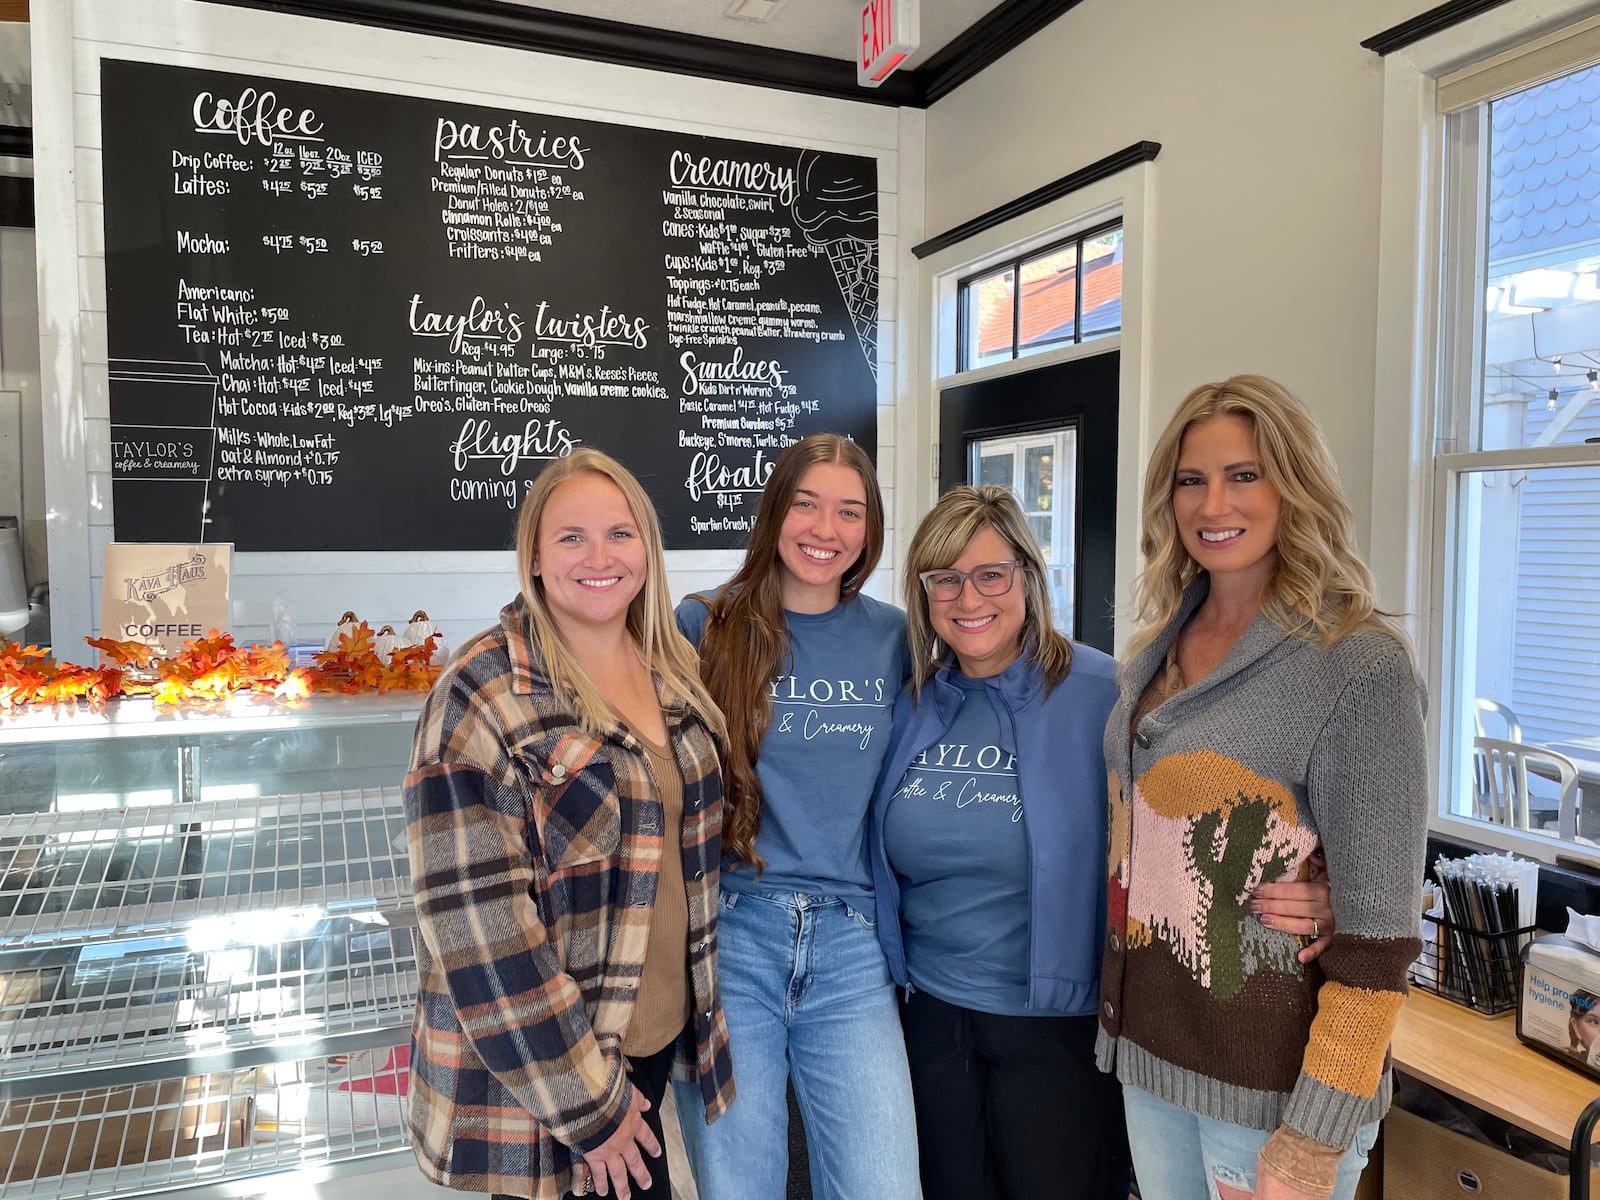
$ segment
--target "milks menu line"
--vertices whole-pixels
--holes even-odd
[[[124,541],[231,541],[239,551],[506,549],[524,491],[546,464],[584,445],[612,452],[640,476],[659,510],[669,549],[742,546],[760,490],[781,450],[813,431],[838,430],[876,454],[878,243],[876,162],[872,159],[156,64],[103,62],[103,150],[115,536]]]

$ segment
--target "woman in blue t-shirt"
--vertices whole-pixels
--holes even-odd
[[[791,1078],[805,1128],[814,1193],[828,1200],[917,1200],[920,1196],[911,1091],[894,990],[878,941],[867,841],[868,804],[889,737],[892,708],[908,669],[904,614],[860,593],[882,550],[884,523],[881,494],[871,461],[858,446],[835,434],[808,437],[780,455],[761,497],[744,563],[713,596],[689,596],[677,608],[678,625],[700,651],[703,681],[728,720],[728,744],[723,755],[725,860],[718,931],[719,983],[735,1067],[736,1100],[708,1127],[696,1102],[678,1106],[701,1200],[784,1200],[788,1175],[786,1089]]]
[[[928,1200],[1123,1199],[1129,1194],[1129,1154],[1119,1086],[1095,1067],[1094,1052],[1104,912],[1107,785],[1101,738],[1118,693],[1114,659],[1062,636],[1052,625],[1045,561],[1018,502],[1002,487],[956,487],[940,499],[913,534],[904,578],[913,675],[897,705],[872,812],[872,860],[880,938],[894,980],[909,990],[902,1014],[915,1100],[923,1191]],[[1277,884],[1266,891],[1264,922],[1297,934],[1332,926],[1325,884]],[[732,1044],[738,1078],[744,1063],[736,1037]]]

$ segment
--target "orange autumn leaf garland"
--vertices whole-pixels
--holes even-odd
[[[338,634],[334,648],[315,655],[316,666],[309,671],[314,690],[351,694],[375,689],[381,693],[391,690],[428,690],[438,678],[439,668],[429,662],[437,646],[438,634],[431,634],[419,645],[396,648],[387,663],[377,653],[374,633],[369,624],[364,621]]]
[[[108,665],[94,668],[59,662],[40,647],[0,641],[0,710],[86,701],[94,704],[119,695],[149,695],[156,704],[208,703],[246,694],[288,703],[302,700],[316,692],[359,693],[373,690],[429,690],[440,670],[429,662],[438,640],[432,635],[421,645],[399,649],[386,664],[374,650],[372,629],[364,623],[340,637],[336,649],[318,654],[315,668],[292,669],[282,643],[236,647],[231,636],[212,630],[207,637],[187,642],[180,653],[164,660],[142,643],[90,637],[87,643],[104,654]]]
[[[117,667],[91,668],[57,662],[42,647],[0,642],[0,711],[36,704],[50,705],[75,702],[81,698],[98,703],[118,694],[122,691],[122,673]]]

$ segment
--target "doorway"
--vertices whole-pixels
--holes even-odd
[[[1119,352],[1109,352],[945,389],[940,392],[939,453],[939,492],[964,483],[998,485],[1010,490],[1024,510],[1047,563],[1056,627],[1080,641],[1112,653],[1115,570]]]

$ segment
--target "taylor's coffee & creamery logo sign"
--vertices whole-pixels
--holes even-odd
[[[206,636],[213,628],[226,633],[228,626],[232,545],[228,543],[188,545],[170,544],[111,543],[106,549],[100,636],[120,641],[139,641],[156,648],[164,658],[182,651],[184,642]]]

